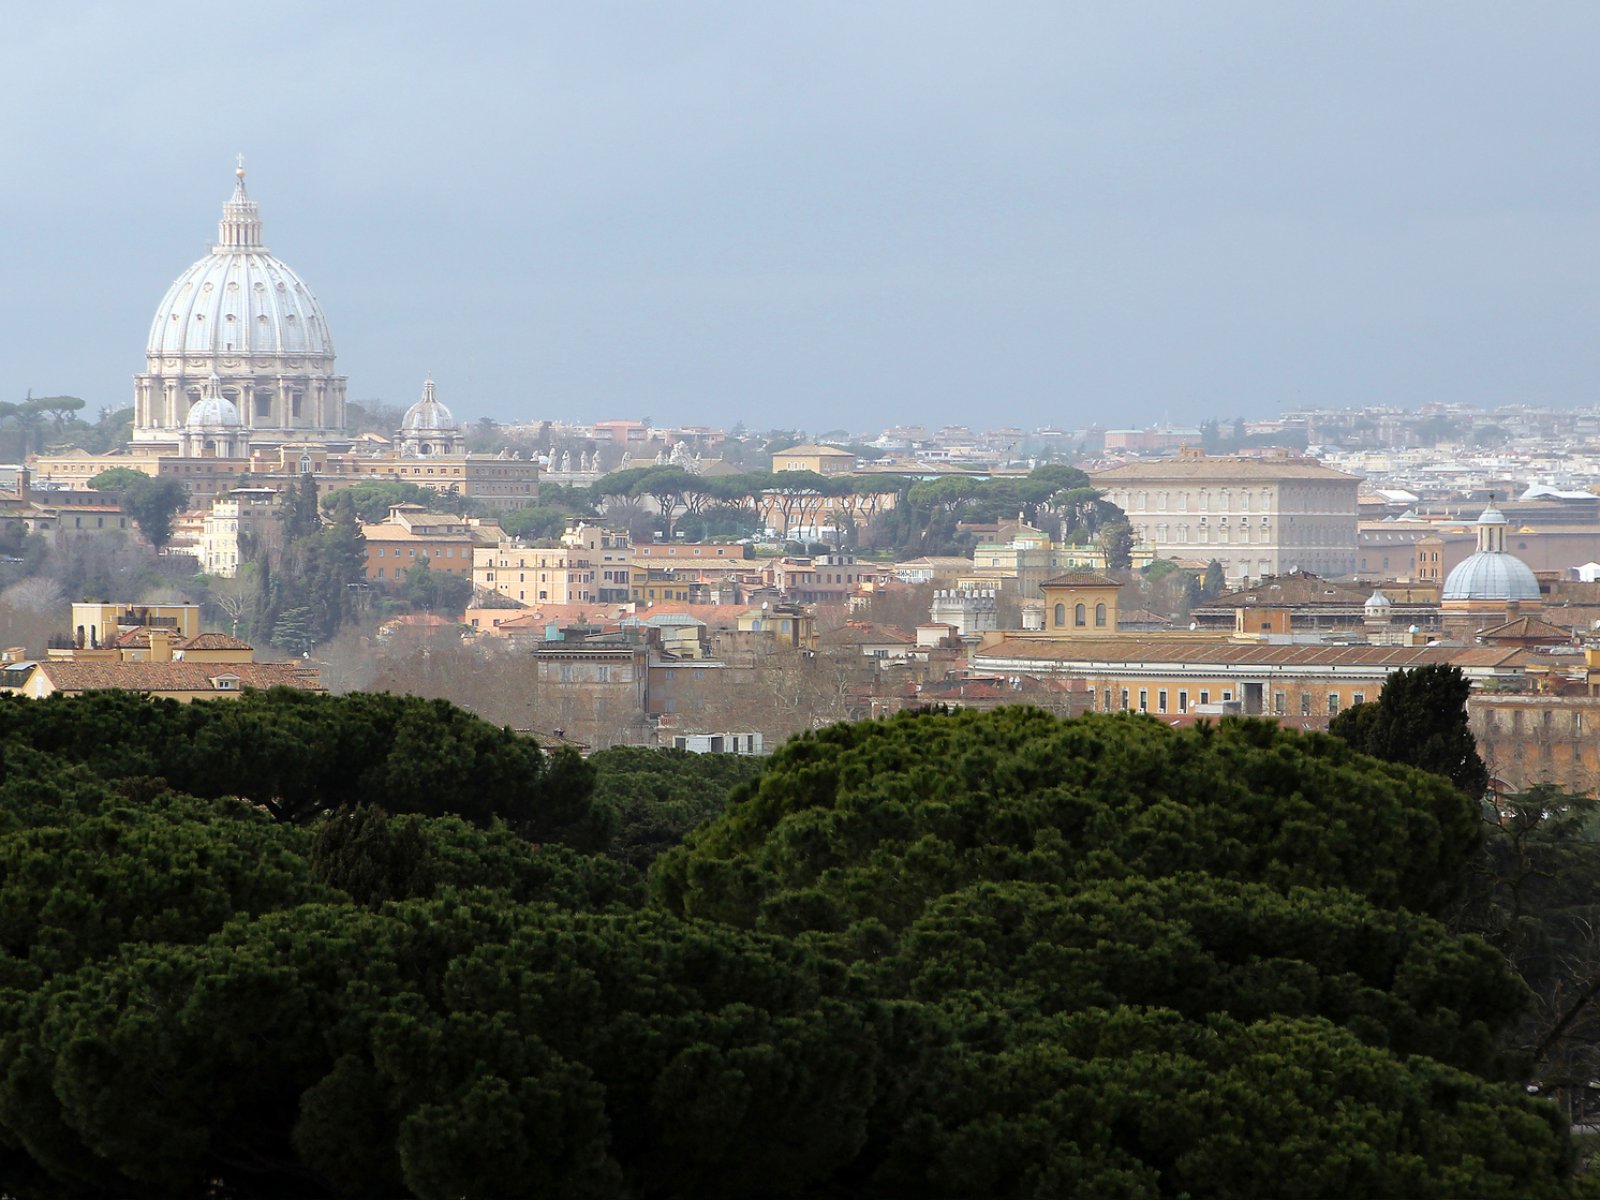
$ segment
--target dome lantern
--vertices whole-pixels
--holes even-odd
[[[245,186],[245,173],[242,154],[235,173],[237,182],[233,196],[223,205],[223,215],[219,224],[217,251],[253,250],[266,251],[262,241],[262,230],[258,205],[248,197]]]

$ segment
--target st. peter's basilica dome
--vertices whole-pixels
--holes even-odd
[[[341,440],[345,432],[345,380],[335,374],[334,344],[321,308],[303,279],[265,247],[258,205],[248,196],[241,164],[232,196],[225,202],[217,240],[209,252],[180,275],[158,305],[148,337],[146,371],[136,377],[135,442],[176,442],[192,407],[201,402],[209,377],[218,377],[221,396],[231,403],[259,443]]]

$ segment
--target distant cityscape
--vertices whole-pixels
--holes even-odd
[[[261,215],[239,167],[211,250],[178,276],[157,305],[130,408],[32,396],[1,411],[5,608],[10,637],[0,688],[35,696],[115,685],[192,700],[273,682],[309,689],[378,687],[443,695],[540,738],[589,746],[633,743],[755,751],[803,728],[929,704],[985,707],[1024,699],[1060,712],[1139,710],[1176,724],[1244,712],[1311,729],[1375,695],[1393,670],[1432,662],[1459,666],[1474,683],[1471,716],[1489,767],[1508,788],[1549,780],[1590,793],[1600,784],[1600,753],[1585,735],[1600,719],[1600,412],[1532,406],[1298,409],[1266,421],[1213,416],[1188,426],[802,428],[804,421],[665,427],[644,419],[461,420],[447,381],[424,380],[409,407],[349,400],[328,321],[305,280],[265,248]]]

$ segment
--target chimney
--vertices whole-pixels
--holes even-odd
[[[168,662],[173,660],[172,641],[170,633],[164,629],[150,628],[148,632],[149,640],[149,662]]]

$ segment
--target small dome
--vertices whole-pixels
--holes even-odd
[[[1446,580],[1442,593],[1442,600],[1523,601],[1540,599],[1540,593],[1537,581],[1531,569],[1517,557],[1505,551],[1480,551],[1470,556],[1452,570]]]
[[[1375,591],[1365,602],[1365,607],[1369,609],[1378,608],[1387,608],[1392,606],[1391,601],[1384,595],[1380,589]]]
[[[437,400],[434,383],[430,377],[425,383],[422,398],[408,409],[402,421],[402,432],[452,430],[456,428],[453,416],[449,409]]]
[[[202,398],[191,407],[184,423],[191,429],[204,428],[242,428],[243,422],[235,405],[220,393],[220,377],[213,373]]]

